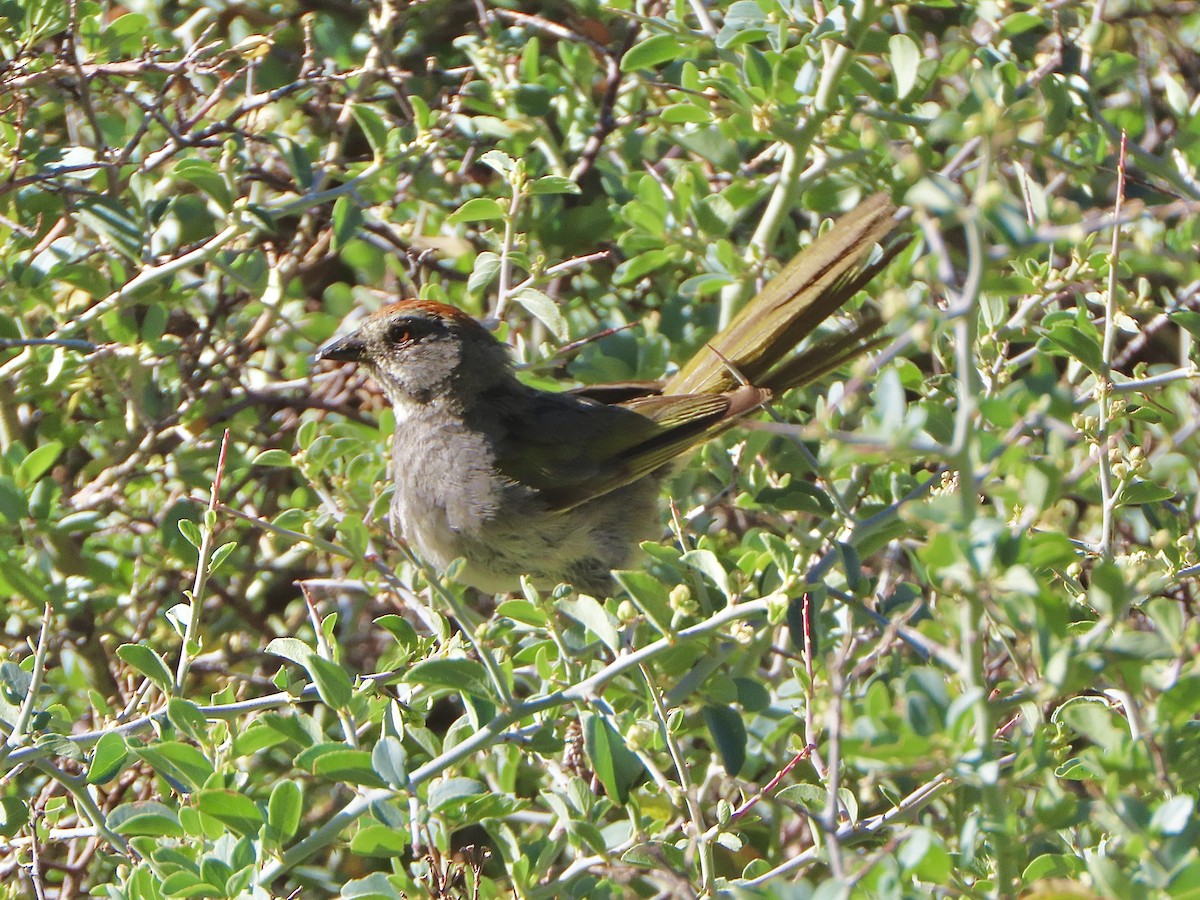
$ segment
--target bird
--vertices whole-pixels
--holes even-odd
[[[662,481],[681,457],[787,390],[808,384],[880,344],[881,319],[872,315],[795,353],[797,346],[887,266],[908,241],[893,238],[895,208],[885,194],[875,194],[844,215],[784,267],[713,339],[666,380],[544,391],[520,381],[507,347],[466,311],[432,300],[404,299],[387,304],[320,349],[317,359],[362,365],[380,386],[396,414],[390,470],[394,486],[389,515],[392,530],[426,563],[443,572],[461,557],[456,579],[489,594],[518,590],[523,576],[544,589],[563,583],[594,597],[612,593],[612,571],[630,566],[640,542],[660,532],[659,497]]]

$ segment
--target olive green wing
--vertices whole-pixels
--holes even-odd
[[[625,381],[581,386],[567,391],[571,395],[585,398],[609,405],[613,405],[648,396],[662,394],[663,385],[662,381]]]
[[[518,420],[554,423],[537,434],[512,434],[500,444],[496,459],[497,469],[511,480],[535,490],[550,510],[567,510],[644,477],[725,428],[769,399],[770,393],[763,389],[740,387],[724,393],[680,396],[644,396],[611,406],[564,394],[538,396],[534,401],[540,408]]]

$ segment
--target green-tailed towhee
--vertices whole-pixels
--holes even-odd
[[[797,346],[890,262],[904,242],[893,242],[871,263],[868,252],[892,232],[894,208],[884,195],[875,195],[850,212],[791,261],[713,340],[665,382],[588,388],[552,394],[526,385],[516,377],[507,348],[467,314],[436,301],[404,300],[382,307],[351,333],[321,348],[319,359],[365,364],[394,407],[392,527],[424,560],[443,569],[459,556],[466,560],[459,579],[489,593],[515,589],[522,574],[545,587],[564,581],[585,592],[603,595],[610,589],[610,570],[627,566],[638,542],[657,534],[659,486],[672,461],[787,389],[809,383],[878,344],[879,319],[870,319],[793,354]]]

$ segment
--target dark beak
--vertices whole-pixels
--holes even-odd
[[[317,360],[327,360],[341,362],[357,362],[361,360],[365,349],[364,344],[356,332],[334,340],[327,344],[318,351]]]

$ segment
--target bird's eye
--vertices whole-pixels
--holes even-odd
[[[390,343],[396,346],[402,346],[412,342],[412,331],[407,323],[400,322],[392,325],[388,331],[388,339]]]

